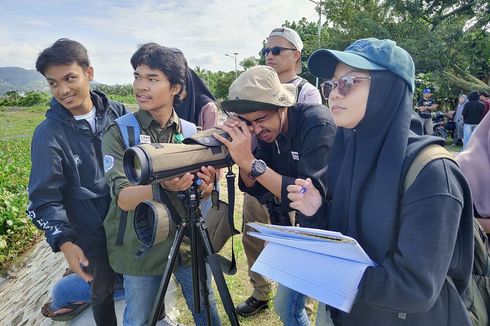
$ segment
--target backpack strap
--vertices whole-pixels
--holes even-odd
[[[119,128],[122,139],[126,148],[141,144],[140,141],[141,129],[139,123],[135,115],[130,112],[116,119],[115,121]],[[197,132],[197,128],[195,124],[190,122],[183,119],[179,119],[182,132],[184,139],[193,135]]]
[[[420,151],[417,155],[415,159],[411,164],[405,176],[403,187],[404,193],[413,183],[422,170],[426,165],[434,160],[441,158],[446,158],[456,163],[454,156],[449,153],[446,149],[441,146],[436,144],[433,144],[426,147]]]
[[[140,144],[140,139],[141,129],[138,121],[133,113],[130,112],[114,120],[118,126],[125,148],[128,148]],[[118,229],[116,237],[116,246],[122,246],[124,243],[124,234],[126,229],[128,212],[121,209],[121,212]]]
[[[115,122],[118,126],[122,138],[125,146],[125,148],[131,147],[139,144],[140,142],[141,129],[138,121],[133,113],[130,112],[116,119]]]
[[[434,160],[441,158],[446,158],[456,163],[454,156],[449,153],[445,148],[437,144],[433,144],[426,147],[419,152],[414,160],[411,164],[405,176],[403,187],[404,193],[413,183],[425,166]],[[454,282],[450,276],[446,274],[446,279],[451,286],[459,292],[456,287]]]
[[[298,84],[297,89],[296,102],[298,101],[301,91],[303,87],[307,82],[307,80],[301,77],[299,78],[301,78],[301,82]]]

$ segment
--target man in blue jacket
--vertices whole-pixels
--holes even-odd
[[[90,91],[90,83],[94,75],[86,49],[81,43],[67,39],[60,39],[40,53],[36,63],[36,69],[46,77],[53,97],[45,120],[38,125],[34,133],[31,146],[31,157],[32,165],[29,183],[29,201],[28,214],[38,228],[44,231],[47,241],[55,252],[62,251],[71,269],[81,276],[85,281],[90,282],[93,313],[97,325],[117,325],[113,297],[114,273],[108,261],[104,229],[102,225],[110,203],[109,190],[104,178],[101,150],[101,141],[104,130],[112,123],[114,119],[128,112],[122,104],[108,100],[103,93]]]

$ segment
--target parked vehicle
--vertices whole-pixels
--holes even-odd
[[[446,140],[448,136],[448,130],[446,130],[446,121],[447,123],[444,113],[441,111],[437,111],[433,116],[433,128],[434,132],[433,135],[436,136],[440,137]]]

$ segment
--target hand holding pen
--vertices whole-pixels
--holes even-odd
[[[288,199],[291,201],[289,206],[294,209],[297,210],[306,216],[311,216],[315,214],[318,210],[322,204],[323,200],[318,190],[314,186],[310,178],[305,179],[296,179],[294,185],[290,185],[287,187],[288,193]]]

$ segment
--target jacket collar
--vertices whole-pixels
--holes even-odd
[[[141,110],[137,110],[137,114],[141,124],[142,129],[149,129],[152,122],[155,121],[155,123],[157,123],[153,118],[149,112]],[[172,110],[172,114],[169,119],[165,127],[172,126],[170,125],[175,124],[175,129],[177,133],[181,133],[180,120],[175,110]]]

